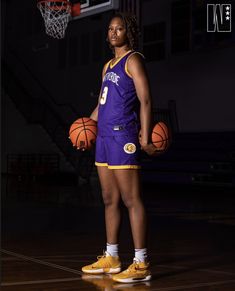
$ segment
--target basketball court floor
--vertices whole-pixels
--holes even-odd
[[[110,276],[104,275],[95,276],[86,275],[81,272],[81,267],[95,260],[97,255],[101,255],[105,244],[104,219],[99,186],[97,180],[92,180],[90,185],[82,184],[72,187],[64,186],[49,188],[51,195],[43,196],[46,190],[45,186],[42,193],[30,193],[26,190],[18,193],[3,194],[2,235],[1,255],[2,269],[1,290],[12,291],[39,290],[43,291],[78,290],[158,290],[211,290],[230,291],[235,290],[235,219],[232,194],[228,188],[214,189],[210,187],[191,187],[175,186],[171,188],[159,185],[144,186],[145,200],[149,224],[149,243],[148,247],[150,256],[153,276],[152,282],[129,284],[122,284],[114,283]],[[120,239],[120,256],[124,267],[131,263],[133,256],[133,247],[127,212],[123,206],[123,218]]]

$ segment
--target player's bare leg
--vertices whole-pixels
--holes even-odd
[[[105,207],[105,217],[106,229],[107,243],[113,244],[117,244],[118,242],[118,238],[121,218],[121,214],[119,206],[120,198],[120,194],[117,183],[116,179],[112,170],[111,170],[106,167],[97,167],[101,186],[103,199]]]
[[[144,206],[141,197],[141,190],[140,183],[139,170],[133,169],[128,169],[124,170],[118,169],[120,170],[115,170],[115,176],[117,180],[123,201],[129,212],[129,216],[131,225],[132,233],[135,249],[135,255],[132,264],[125,270],[113,276],[113,280],[117,282],[125,283],[129,283],[147,281],[151,280],[151,274],[150,267],[147,256],[146,239],[146,215]]]
[[[130,222],[131,226],[133,239],[135,248],[138,249],[146,248],[146,214],[142,199],[141,198],[140,175],[139,170],[135,169],[118,169],[113,171],[120,190],[122,199],[125,205],[128,209]]]
[[[98,166],[97,168],[101,186],[102,190],[102,194],[105,207],[105,213],[106,231],[107,241],[106,250],[103,256],[98,256],[97,261],[89,265],[82,267],[82,272],[90,274],[105,274],[103,273],[112,274],[118,274],[121,270],[121,263],[118,254],[118,238],[120,223],[121,216],[119,206],[120,199],[120,195],[115,177],[113,174],[113,172],[106,167]]]

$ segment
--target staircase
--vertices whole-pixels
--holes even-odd
[[[62,153],[67,161],[76,172],[82,177],[86,179],[89,179],[93,166],[93,161],[94,157],[93,153],[84,153],[73,148],[68,136],[69,128],[73,121],[81,115],[69,104],[57,104],[43,86],[41,85],[39,80],[36,80],[32,74],[24,64],[20,62],[16,55],[8,52],[9,55],[2,62],[2,82],[4,90],[12,100],[18,109],[25,118],[29,124],[39,124],[47,133],[50,136],[51,140]],[[34,95],[27,84],[31,85],[37,93]],[[83,169],[84,165],[84,160],[87,165],[85,170]],[[24,80],[22,80],[22,75]]]

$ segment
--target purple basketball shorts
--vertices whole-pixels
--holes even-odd
[[[96,155],[95,164],[98,166],[106,166],[110,169],[140,169],[140,146],[139,141],[137,135],[129,135],[125,134],[125,135],[101,136],[98,135],[96,141]]]

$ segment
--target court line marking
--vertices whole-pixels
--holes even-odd
[[[81,275],[84,273],[78,270],[69,268],[59,265],[40,260],[30,257],[23,256],[23,255],[4,250],[0,250],[4,253],[9,254],[14,257],[19,258],[24,260],[28,260],[33,262],[42,264],[48,266],[56,268],[73,273]],[[235,273],[224,271],[207,269],[203,269],[199,268],[200,269],[195,269],[195,271],[199,271],[211,273],[227,275],[231,275],[234,276],[235,274]],[[194,266],[183,266],[177,265],[179,266],[168,265],[161,264],[157,265],[157,266],[165,268],[176,269],[187,269],[185,270]],[[80,262],[90,262],[90,260],[72,260],[68,259],[66,260],[58,260],[61,261],[66,262],[66,261],[82,263]],[[67,256],[48,256],[48,258],[57,258],[61,257],[63,258]],[[126,263],[128,262],[123,262]]]
[[[41,280],[30,281],[14,282],[9,282],[1,283],[0,286],[13,286],[26,285],[41,284],[50,283],[67,282],[75,281],[79,281],[83,280],[79,277],[74,277],[72,278],[55,279]]]
[[[58,269],[72,273],[78,274],[81,275],[84,273],[81,271],[79,271],[75,269],[69,268],[59,265],[55,264],[40,260],[30,257],[26,256],[16,253],[2,249],[1,248],[1,252],[12,256],[20,258],[27,261],[31,261],[35,263],[36,263],[50,267]]]
[[[78,258],[78,259],[85,256],[88,257],[95,258],[98,256],[96,255],[67,255],[49,255],[44,255],[42,256],[34,256],[35,259],[47,259],[58,260],[63,259],[67,260],[74,259]],[[6,256],[1,258],[1,261],[16,261],[20,259],[20,258],[10,256]]]
[[[217,270],[206,269],[202,268],[203,269],[199,268],[195,268],[194,271],[199,271],[212,273],[224,275],[230,275],[235,276],[235,273],[234,272],[230,272]],[[194,269],[194,266],[180,266],[178,265],[179,266],[164,265],[161,264],[157,265],[157,266],[165,268],[180,269],[190,270],[193,267]]]
[[[97,255],[98,254],[94,254],[88,253],[90,254],[84,253],[82,254],[76,254],[70,255],[72,254],[58,255],[42,255],[36,256],[34,257],[41,258],[60,258],[67,257],[65,258],[72,257],[92,257],[96,257]],[[178,255],[176,256],[185,255],[190,255],[193,253],[189,252],[175,252],[159,253],[151,252],[151,257],[153,256],[157,256],[162,255],[160,256],[165,256]],[[121,253],[122,258],[123,257],[128,256],[132,256],[132,253]],[[8,259],[8,257],[2,258],[3,259]],[[214,256],[217,257],[219,256]]]
[[[211,282],[205,283],[201,283],[185,285],[176,286],[172,287],[156,288],[156,289],[151,288],[152,291],[166,291],[179,290],[191,288],[209,287],[212,286],[225,285],[231,283],[235,283],[235,278],[234,280],[218,281]],[[79,278],[65,278],[63,279],[53,279],[43,280],[27,281],[17,282],[9,283],[11,282],[1,283],[0,287],[1,286],[13,286],[38,284],[53,283],[64,282],[79,281],[83,279]]]
[[[218,281],[211,282],[205,283],[201,283],[186,285],[177,286],[171,287],[160,288],[154,289],[150,289],[153,291],[166,291],[179,290],[191,288],[209,287],[212,286],[223,285],[231,283],[235,283],[235,278],[234,280]]]
[[[50,263],[29,257],[2,249],[0,251],[6,254],[14,256],[19,258],[37,263],[51,267],[74,273],[81,275],[82,273],[83,272],[77,270],[65,267],[55,264]],[[235,279],[232,280],[218,281],[217,281],[205,283],[200,283],[188,285],[184,285],[171,287],[152,289],[158,291],[163,291],[180,290],[183,288],[194,288],[210,286],[223,285],[231,283],[235,283]],[[58,279],[44,280],[30,281],[7,283],[2,283],[1,286],[11,286],[8,284],[21,285],[32,284],[47,283],[57,282],[63,280],[83,280],[80,278],[67,278],[65,279]]]
[[[226,271],[215,270],[211,269],[198,268],[194,268],[194,266],[177,266],[168,265],[158,264],[157,267],[159,267],[171,269],[177,269],[181,270],[181,269],[185,270],[189,270],[193,267],[194,269],[194,271],[204,272],[218,274],[224,275],[233,276],[235,275],[235,273]],[[52,262],[58,262],[56,261],[62,262],[81,263],[88,263],[91,261],[89,260],[81,260],[61,258],[52,258],[50,259],[54,261]],[[14,258],[9,258],[6,260],[5,261],[17,261],[21,259],[19,258],[18,258],[12,257]],[[128,264],[128,262],[122,261],[124,264]],[[1,260],[4,261],[3,259]]]

